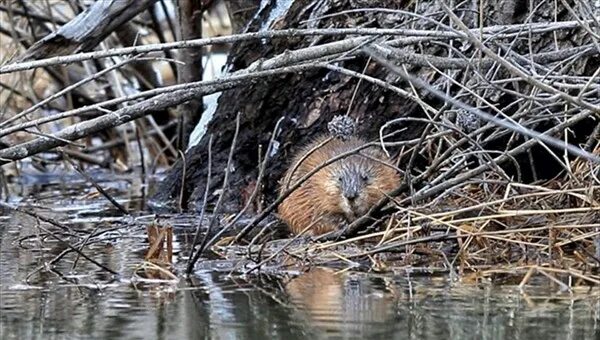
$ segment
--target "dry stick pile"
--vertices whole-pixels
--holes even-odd
[[[434,25],[427,29],[387,28],[288,29],[193,40],[107,49],[0,66],[0,75],[33,70],[80,63],[92,60],[104,66],[41,101],[29,96],[15,86],[0,84],[14,96],[21,96],[33,104],[0,120],[0,137],[12,137],[0,151],[0,165],[53,150],[59,146],[83,147],[75,141],[147,116],[154,111],[169,108],[200,96],[224,90],[273,75],[315,69],[328,69],[386,89],[418,103],[426,114],[426,127],[420,139],[398,142],[387,136],[403,126],[400,119],[381,128],[381,145],[403,145],[398,161],[408,160],[406,182],[363,217],[349,226],[349,239],[308,245],[290,241],[281,246],[267,243],[269,235],[262,231],[244,251],[256,264],[246,272],[291,258],[301,263],[324,264],[341,261],[353,265],[370,261],[368,266],[378,269],[418,263],[478,273],[483,276],[501,273],[518,274],[524,285],[534,273],[556,281],[560,274],[588,283],[600,282],[595,270],[600,260],[600,225],[597,218],[598,124],[582,148],[572,144],[570,129],[600,113],[600,70],[591,75],[575,74],[573,65],[598,53],[598,20],[587,13],[572,13],[575,20],[467,28],[451,9],[442,3],[442,13],[452,24],[443,23],[434,16],[426,17]],[[118,71],[123,79],[135,78],[125,71],[136,59],[165,57],[159,52],[255,39],[271,39],[309,36],[336,37],[336,41],[285,52],[213,80],[168,86],[133,93],[118,91],[98,102],[91,101],[88,105],[43,115],[34,115],[41,108],[51,108],[55,100],[73,95],[85,85],[99,81]],[[563,168],[561,178],[535,185],[518,184],[522,167],[514,158],[528,152],[537,145],[565,150],[561,156],[548,151]],[[558,44],[553,51],[519,54],[511,48],[516,43],[541,34],[557,34],[578,29],[591,36],[590,43],[574,48],[564,48]],[[345,68],[343,61],[365,55],[406,82],[409,86],[401,87],[390,78],[380,79]],[[80,253],[93,235],[76,230],[68,242],[77,245],[66,250]],[[276,208],[280,198],[255,218],[235,240],[239,240]],[[425,53],[417,47],[424,44],[444,47],[450,52],[444,57]],[[500,107],[488,98],[509,94],[517,98],[514,103]],[[427,169],[419,173],[412,171],[416,154],[427,157]],[[379,220],[384,227],[372,231],[373,216],[387,205],[388,214]],[[509,140],[506,150],[489,149],[484,146],[503,137]],[[437,109],[425,99],[424,92],[438,97],[447,104]],[[516,168],[516,183],[500,166],[508,163]],[[429,69],[416,77],[405,71],[412,65]],[[46,125],[61,122],[60,131],[43,130]],[[464,71],[465,78],[458,82],[451,76],[457,71]],[[215,239],[203,244],[200,252],[219,240]],[[412,13],[388,10],[397,14],[421,17]],[[163,139],[160,128],[154,124],[152,130]],[[87,159],[72,149],[69,156]],[[469,164],[472,157],[478,161],[475,166]],[[472,46],[461,50],[454,46]],[[521,135],[527,138],[517,143]]]

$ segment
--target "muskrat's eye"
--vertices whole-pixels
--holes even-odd
[[[342,176],[338,176],[338,178],[337,178],[339,182],[342,182],[342,178],[343,180]]]
[[[369,180],[369,176],[367,175],[361,175],[361,180],[365,182],[367,182]]]

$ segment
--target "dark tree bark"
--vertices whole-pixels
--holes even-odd
[[[331,71],[321,69],[297,74],[289,74],[272,78],[262,83],[252,83],[224,92],[220,98],[219,105],[203,139],[186,154],[186,176],[184,180],[183,201],[191,209],[198,207],[204,191],[209,134],[214,136],[212,156],[213,168],[212,190],[220,188],[235,127],[236,114],[241,112],[241,129],[236,145],[230,192],[227,200],[229,209],[239,209],[243,202],[240,193],[251,189],[257,174],[259,144],[265,150],[276,122],[284,116],[277,152],[269,159],[267,175],[263,183],[267,199],[273,199],[279,179],[294,151],[314,137],[327,131],[326,124],[333,116],[347,113],[358,121],[358,135],[371,140],[377,138],[381,126],[387,121],[401,117],[424,117],[424,112],[419,104],[376,85]],[[408,1],[378,0],[374,1],[348,0],[333,1],[295,0],[274,22],[267,22],[273,5],[257,9],[248,24],[235,23],[235,27],[246,27],[249,32],[264,29],[266,21],[272,28],[393,27],[423,29],[438,29],[436,24],[423,18],[428,16],[446,24],[449,20],[437,1],[420,1],[415,9],[415,3]],[[531,9],[519,1],[487,1],[483,9],[478,9],[479,2],[465,2],[457,13],[469,27],[515,24],[530,18],[532,22],[552,22],[556,20],[575,20],[561,4],[555,12],[554,4]],[[233,45],[228,62],[232,70],[242,69],[260,58],[267,58],[285,51],[333,41],[342,37],[290,37],[268,41],[248,41]],[[503,42],[518,54],[527,55],[553,51],[557,48],[571,48],[590,43],[590,37],[581,29],[559,31],[557,46],[552,32],[537,34],[530,39],[516,39]],[[503,83],[501,92],[478,83],[473,69],[457,69],[445,73],[461,84],[472,85],[477,94],[511,114],[515,109],[510,105],[518,99],[512,92],[530,93],[532,86],[520,81]],[[363,54],[338,63],[348,69],[380,79],[411,92],[413,88]],[[183,165],[180,161],[171,170],[158,188],[153,201],[164,203],[178,200],[182,181]],[[421,61],[414,64],[404,64],[408,71],[454,96],[465,94]],[[402,49],[410,53],[448,57],[448,45],[424,41]],[[597,55],[583,58],[571,64],[568,73],[580,75],[595,73],[593,65],[599,61]],[[424,123],[413,123],[393,139],[400,140],[417,138],[424,127]],[[419,96],[432,107],[441,108],[445,104],[425,91],[419,91]],[[366,7],[395,9],[421,14],[421,18],[391,12],[365,11]],[[468,43],[462,42],[452,47],[464,53],[477,53]],[[499,78],[510,78],[509,72],[499,68]],[[484,105],[472,99],[464,100],[473,106]],[[561,112],[561,108],[550,105],[548,111]],[[498,148],[506,147],[507,139],[498,142]],[[357,10],[339,15],[325,16],[353,9]],[[513,144],[522,141],[521,137],[509,139]]]
[[[261,1],[251,0],[224,0],[227,7],[230,19],[232,25],[232,29],[234,33],[241,33],[244,29],[247,23],[249,23],[252,18],[254,14],[258,9]]]

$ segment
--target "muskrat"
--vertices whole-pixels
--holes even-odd
[[[313,225],[307,233],[317,235],[336,230],[345,223],[350,223],[367,212],[370,208],[386,194],[396,188],[400,182],[400,177],[393,166],[388,166],[390,159],[377,147],[373,146],[362,150],[357,154],[340,159],[318,171],[293,192],[279,205],[278,214],[283,221],[287,223],[291,231],[297,235],[310,225]],[[335,138],[325,144],[306,157],[307,153],[330,137],[326,135],[319,138],[300,150],[294,158],[284,177],[280,191],[281,195],[298,180],[321,164],[338,155],[348,152],[366,144],[364,140],[354,136],[345,139]]]

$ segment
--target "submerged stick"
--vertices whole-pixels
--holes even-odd
[[[197,244],[200,237],[207,202],[208,198],[208,194],[210,187],[211,182],[212,162],[212,148],[213,136],[212,133],[209,137],[208,148],[208,163],[207,174],[203,199],[199,220],[191,247],[191,250],[187,262],[186,272],[189,276],[193,268],[192,262],[194,255],[195,257],[194,249]],[[202,241],[200,248],[204,248],[208,235],[208,229]]]
[[[76,171],[78,173],[87,181],[104,197],[115,207],[122,213],[126,215],[130,215],[128,211],[124,206],[119,203],[107,192],[89,175],[82,169],[71,160],[67,153],[63,152],[64,159],[66,159]]]
[[[206,235],[209,235],[217,220],[224,197],[229,185],[229,174],[232,167],[232,162],[236,144],[240,126],[240,117],[241,113],[239,111],[236,116],[236,123],[235,130],[227,161],[223,183],[219,197],[215,206],[211,220],[209,223]],[[194,266],[200,257],[204,250],[210,243],[202,244],[193,257],[191,262],[189,262],[187,267],[186,272],[189,275],[193,269]]]

